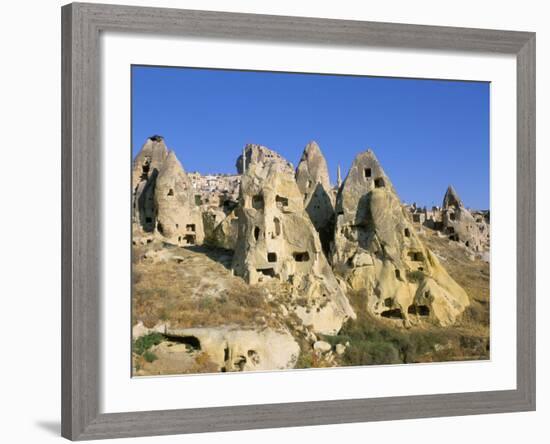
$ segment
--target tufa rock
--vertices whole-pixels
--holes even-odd
[[[156,135],[147,139],[141,150],[134,160],[132,172],[133,206],[133,220],[140,229],[145,232],[153,232],[155,228],[155,220],[156,212],[154,204],[154,193],[157,177],[162,166],[168,155],[168,150],[162,137]]]
[[[302,303],[296,305],[295,313],[300,317],[306,326],[312,326],[315,331],[328,334],[336,333],[346,319],[355,315],[343,291],[339,285],[323,253],[318,235],[304,208],[303,197],[296,183],[293,170],[288,163],[277,158],[266,158],[261,162],[251,162],[242,178],[239,202],[236,212],[238,219],[238,237],[232,267],[235,274],[242,277],[249,283],[269,282],[272,278],[291,285],[294,298]]]
[[[181,245],[190,245],[203,243],[204,235],[203,224],[201,212],[194,202],[194,195],[191,183],[188,177],[173,151],[169,151],[165,144],[164,139],[160,136],[153,136],[148,139],[135,159],[133,167],[132,182],[134,187],[133,204],[133,220],[139,237],[140,231],[146,233],[153,233],[160,236],[168,242]]]
[[[235,211],[233,211],[223,219],[214,229],[211,241],[211,245],[221,248],[232,250],[236,248],[238,233],[238,219]]]
[[[304,205],[310,219],[318,233],[323,247],[323,251],[328,252],[332,238],[334,227],[334,201],[330,183],[329,173],[326,161],[317,143],[313,141],[308,144],[305,148],[295,174],[296,182],[300,191],[304,197]]]
[[[335,350],[336,354],[340,356],[344,354],[346,350],[346,346],[342,344],[338,344],[335,346]]]
[[[157,178],[154,195],[157,212],[157,224],[156,228],[159,234],[172,243],[180,245],[189,245],[202,244],[204,237],[203,222],[200,209],[194,203],[194,195],[190,181],[173,151],[171,151],[164,162]]]
[[[384,172],[373,152],[369,149],[356,157],[338,195],[336,206],[336,220],[335,237],[331,253],[334,272],[343,277],[351,288],[366,293],[368,311],[378,316],[403,320],[407,324],[427,317],[443,325],[451,325],[470,303],[467,293],[450,277],[434,255],[420,241],[389,179]]]
[[[207,328],[167,329],[166,334],[170,337],[174,337],[192,343],[195,347],[208,354],[211,360],[218,366],[218,370],[230,372],[238,371],[273,370],[294,368],[300,352],[299,345],[287,330],[276,330],[269,328],[259,330],[250,330],[228,326],[229,327]]]
[[[276,152],[269,149],[270,148],[255,144],[247,144],[243,150],[243,155],[238,156],[236,163],[236,167],[239,174],[244,174],[243,171],[248,169],[251,163],[261,164],[272,163],[277,163],[281,165],[281,169],[285,169],[294,170],[293,165]],[[243,158],[247,161],[243,164]]]
[[[329,352],[332,348],[331,344],[325,341],[318,341],[313,344],[313,349],[316,351],[323,353]]]
[[[487,249],[489,241],[489,227],[485,220],[484,216],[480,215],[475,218],[464,206],[453,187],[449,186],[444,197],[442,211],[442,229],[444,233],[448,235],[450,240],[461,242],[467,247],[476,252],[481,252]]]

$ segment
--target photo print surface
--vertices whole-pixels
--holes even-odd
[[[490,83],[484,82],[146,66],[132,66],[132,220],[132,376],[259,371],[480,360],[490,359]]]

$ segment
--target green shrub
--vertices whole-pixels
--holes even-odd
[[[418,270],[413,270],[415,271],[408,271],[407,273],[407,277],[408,281],[413,282],[420,282],[424,279],[424,275],[425,276],[423,272]]]
[[[153,346],[161,343],[164,339],[163,335],[155,332],[141,337],[135,340],[133,344],[133,351],[138,354],[142,355]]]
[[[332,344],[351,342],[342,358],[345,365],[369,365],[419,362],[421,356],[434,351],[435,344],[446,342],[441,335],[430,330],[420,331],[414,331],[394,328],[386,325],[367,315],[360,315],[357,319],[348,321],[344,326],[339,335],[331,337],[327,336],[323,338]]]
[[[154,361],[158,359],[158,357],[152,352],[148,350],[144,352],[143,357],[148,363],[152,363]]]
[[[310,351],[306,352],[302,351],[299,356],[295,366],[295,368],[300,369],[312,368],[314,366],[314,362],[313,355]]]

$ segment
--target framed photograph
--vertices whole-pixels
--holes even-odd
[[[62,7],[62,197],[63,201],[62,388],[62,435],[75,440],[250,429],[535,410],[535,33],[76,3]]]

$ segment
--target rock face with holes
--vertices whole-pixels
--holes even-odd
[[[189,341],[195,347],[207,353],[212,361],[219,367],[219,371],[248,371],[289,369],[295,366],[300,353],[299,345],[287,330],[277,330],[266,328],[260,331],[227,326],[228,327],[210,328],[166,329],[167,335],[185,341]]]
[[[435,256],[420,241],[389,179],[384,172],[373,152],[369,150],[357,155],[338,195],[336,205],[336,219],[334,241],[331,251],[331,258],[335,273],[341,276],[351,288],[365,294],[369,311],[373,314],[388,318],[400,319],[409,324],[423,318],[429,318],[442,325],[451,325],[469,304],[468,295],[448,274]]]
[[[155,222],[156,212],[154,202],[154,193],[157,178],[161,168],[168,155],[168,150],[162,137],[155,135],[147,139],[140,152],[136,157],[133,164],[132,177],[133,201],[133,221],[142,231],[152,233],[155,229]]]
[[[355,315],[344,293],[336,279],[323,253],[318,235],[304,208],[303,196],[296,183],[292,165],[275,157],[265,156],[263,161],[253,161],[249,163],[242,178],[239,205],[236,210],[238,221],[238,235],[232,267],[235,274],[242,277],[250,284],[267,283],[272,279],[287,283],[292,287],[292,297],[301,302],[296,307],[296,313],[306,326],[311,326],[315,332],[334,334],[339,330],[346,319]]]
[[[191,245],[203,243],[204,235],[203,224],[201,212],[194,202],[194,195],[190,181],[174,152],[168,150],[161,136],[151,136],[144,145],[134,161],[132,180],[134,189],[133,204],[133,219],[138,231],[160,236],[168,242],[181,245]]]
[[[204,237],[203,223],[201,211],[194,203],[194,196],[191,183],[173,151],[171,151],[164,162],[157,178],[155,190],[155,202],[157,210],[157,232],[171,242],[180,245],[189,245],[202,244]]]
[[[308,215],[319,235],[324,252],[328,252],[334,229],[334,195],[330,183],[329,173],[326,160],[316,142],[312,141],[305,148],[297,168],[295,176],[298,187],[304,198],[304,206]]]
[[[466,209],[454,188],[449,186],[444,197],[442,209],[442,231],[453,241],[461,242],[467,247],[476,252],[482,252],[488,249],[490,229],[482,214],[474,217],[470,211]]]

